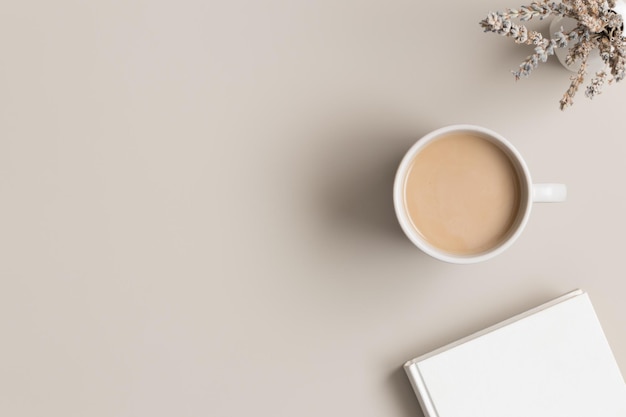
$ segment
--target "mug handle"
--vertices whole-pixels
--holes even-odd
[[[566,200],[567,194],[567,189],[564,184],[550,183],[540,183],[538,184],[533,184],[532,189],[532,198],[533,202],[562,202]]]

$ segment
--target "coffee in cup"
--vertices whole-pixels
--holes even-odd
[[[420,249],[441,260],[456,263],[474,263],[491,258],[510,246],[517,238],[526,224],[533,201],[564,201],[566,192],[565,186],[560,184],[532,184],[527,166],[519,154],[508,141],[498,134],[485,128],[469,125],[455,125],[439,129],[423,137],[409,150],[399,167],[394,186],[394,203],[399,221],[405,233]]]

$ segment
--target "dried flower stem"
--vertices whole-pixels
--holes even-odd
[[[560,101],[560,109],[563,110],[567,107],[573,104],[573,99],[579,87],[582,83],[587,72],[587,64],[586,60],[583,60],[577,74],[571,77],[572,82],[569,87]]]

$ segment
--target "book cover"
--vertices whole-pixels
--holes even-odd
[[[626,386],[587,293],[581,290],[576,290],[512,318],[407,362],[404,367],[426,417],[584,417],[595,416],[612,417],[626,417]]]

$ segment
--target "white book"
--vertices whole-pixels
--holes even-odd
[[[576,290],[489,328],[407,362],[404,367],[426,417],[626,417],[626,386],[587,293]]]

